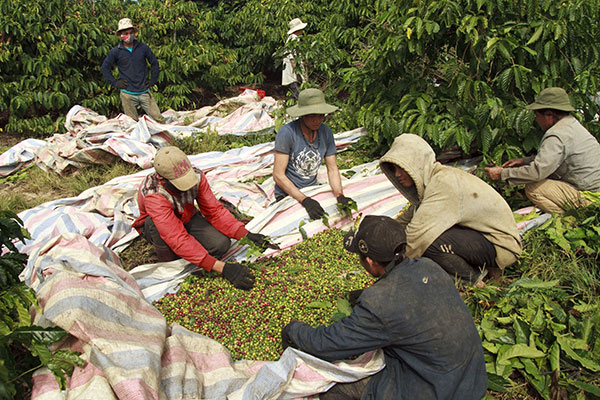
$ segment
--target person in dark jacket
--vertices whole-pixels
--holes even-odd
[[[101,67],[102,75],[111,86],[120,90],[120,96],[123,112],[136,121],[138,120],[137,106],[140,106],[153,120],[163,123],[164,119],[149,89],[157,83],[159,74],[159,64],[156,57],[147,45],[134,39],[137,29],[129,18],[123,18],[118,23],[117,34],[122,40],[117,46],[110,50]],[[115,65],[118,67],[119,79],[115,79],[112,69]],[[150,79],[148,79],[148,62],[150,66]]]
[[[356,231],[347,233],[343,242],[346,250],[359,254],[361,265],[371,274],[379,279],[360,294],[352,314],[329,326],[312,327],[302,322],[293,321],[282,330],[282,344],[285,348],[289,345],[328,361],[343,360],[371,350],[383,349],[386,367],[372,376],[353,383],[337,384],[324,394],[320,394],[320,399],[454,399],[459,400],[480,399],[486,394],[487,378],[481,341],[472,318],[448,274],[436,263],[427,258],[405,259],[406,236],[402,225],[387,216],[366,216]]]
[[[201,170],[193,167],[184,152],[172,145],[158,150],[154,160],[155,172],[148,175],[139,186],[137,199],[140,215],[132,225],[141,235],[153,245],[159,261],[164,262],[182,258],[206,270],[219,272],[236,287],[245,290],[253,288],[255,278],[245,265],[225,262],[219,260],[229,250],[231,243],[230,238],[238,240],[245,237],[262,247],[279,248],[264,235],[250,232],[217,200]]]

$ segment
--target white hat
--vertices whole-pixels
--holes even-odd
[[[117,35],[120,31],[132,28],[136,30],[137,31],[130,18],[124,18],[118,21]]]
[[[294,18],[288,23],[289,29],[287,33],[289,35],[297,31],[304,29],[307,25],[308,24],[303,22],[298,18]]]

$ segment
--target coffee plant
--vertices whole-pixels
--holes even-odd
[[[291,1],[254,0],[227,2],[172,0],[109,1],[26,0],[0,3],[0,130],[38,136],[61,130],[63,114],[76,103],[108,115],[120,111],[118,92],[108,87],[100,73],[100,65],[108,50],[119,42],[114,32],[118,19],[127,16],[139,24],[138,38],[154,49],[162,69],[155,93],[160,108],[196,109],[207,95],[233,85],[259,86],[267,79],[279,82],[288,22],[297,17],[308,23],[300,42],[291,44],[308,66],[308,82],[303,85],[321,87],[343,109],[332,116],[331,124],[337,131],[366,126],[370,134],[364,146],[373,156],[383,153],[397,135],[406,131],[424,136],[437,149],[457,145],[466,153],[483,153],[488,164],[535,151],[541,133],[534,123],[533,114],[522,108],[547,86],[561,86],[571,94],[579,116],[594,135],[599,133],[597,94],[600,59],[599,42],[600,0],[561,1],[557,0],[438,0],[397,2],[390,0]]]

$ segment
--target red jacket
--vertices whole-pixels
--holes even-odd
[[[167,190],[158,180],[158,176],[155,172],[147,176],[138,189],[138,205],[140,212],[140,217],[136,219],[132,225],[139,232],[148,216],[152,219],[161,237],[165,242],[177,255],[198,266],[210,271],[217,259],[209,255],[206,249],[191,235],[187,231],[184,226],[198,210],[194,204],[194,199],[201,213],[213,227],[228,237],[238,240],[245,236],[248,232],[243,223],[235,219],[231,214],[215,197],[209,185],[205,176],[200,170],[195,168],[199,181],[198,186],[178,194],[174,194]]]

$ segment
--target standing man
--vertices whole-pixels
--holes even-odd
[[[519,233],[510,207],[498,192],[481,179],[457,168],[445,166],[436,161],[434,151],[424,139],[414,134],[402,134],[394,140],[391,148],[380,160],[380,167],[387,177],[410,203],[410,207],[396,219],[406,227],[407,243],[406,253],[409,258],[428,257],[437,263],[452,276],[456,276],[467,283],[476,283],[490,271],[494,277],[500,276],[500,270],[514,263],[522,251]]]
[[[506,162],[500,167],[485,167],[486,174],[493,180],[505,180],[510,184],[525,184],[525,193],[538,209],[552,213],[563,213],[568,206],[586,206],[590,202],[578,191],[600,192],[600,143],[569,112],[575,111],[564,88],[553,87],[542,90],[535,102],[525,107],[535,112],[536,121],[544,133],[539,150],[536,155],[524,158],[512,159]]]
[[[361,265],[372,275],[379,278],[373,285],[365,289],[359,297],[351,315],[331,325],[314,328],[302,322],[293,321],[282,330],[282,344],[284,348],[289,345],[328,361],[342,360],[376,349],[383,349],[386,367],[374,375],[353,383],[337,384],[319,397],[323,400],[334,399],[419,399],[478,400],[484,396],[487,388],[487,378],[481,341],[473,320],[451,279],[436,263],[427,258],[405,259],[406,238],[402,225],[388,217],[369,215],[364,218],[356,232],[349,232],[344,239],[344,249],[359,255]]]
[[[275,198],[277,202],[289,194],[305,207],[311,219],[320,219],[324,214],[324,210],[317,201],[303,194],[300,189],[316,184],[318,171],[324,158],[326,165],[329,183],[338,203],[348,204],[353,200],[343,195],[340,173],[336,161],[336,149],[332,130],[323,123],[326,114],[336,111],[338,107],[326,103],[323,92],[318,89],[304,89],[300,94],[297,105],[290,107],[286,110],[289,115],[298,118],[282,127],[276,135],[274,148],[275,152],[273,176],[275,183]]]
[[[149,89],[158,82],[159,68],[158,60],[147,45],[136,40],[134,35],[138,32],[129,18],[123,18],[118,23],[117,35],[121,37],[121,41],[117,46],[110,50],[101,67],[102,75],[111,86],[120,90],[120,96],[123,112],[134,120],[138,122],[137,106],[141,106],[144,111],[157,122],[165,122],[156,103]],[[118,66],[119,80],[115,79],[112,72],[114,65]],[[150,66],[150,79],[148,79],[148,62]]]
[[[230,238],[238,240],[245,237],[262,247],[279,248],[270,242],[266,236],[249,232],[242,223],[234,218],[215,197],[204,174],[198,168],[193,168],[187,156],[178,147],[168,146],[158,150],[154,160],[155,172],[148,175],[140,185],[137,198],[140,215],[132,225],[153,245],[159,260],[163,262],[174,260],[181,257],[193,264],[209,271],[213,270],[219,272],[237,288],[248,290],[254,286],[254,276],[243,264],[225,263],[219,260],[230,248]]]
[[[303,74],[305,74],[305,64],[297,59],[297,58],[293,51],[289,51],[286,55],[283,61],[282,82],[282,86],[287,86],[294,99],[298,99],[300,87],[300,85],[304,77],[299,75],[294,71],[299,63],[302,68]],[[298,18],[294,18],[289,23],[288,37],[285,44],[287,44],[291,41],[298,40],[303,33],[303,29],[308,25]]]

